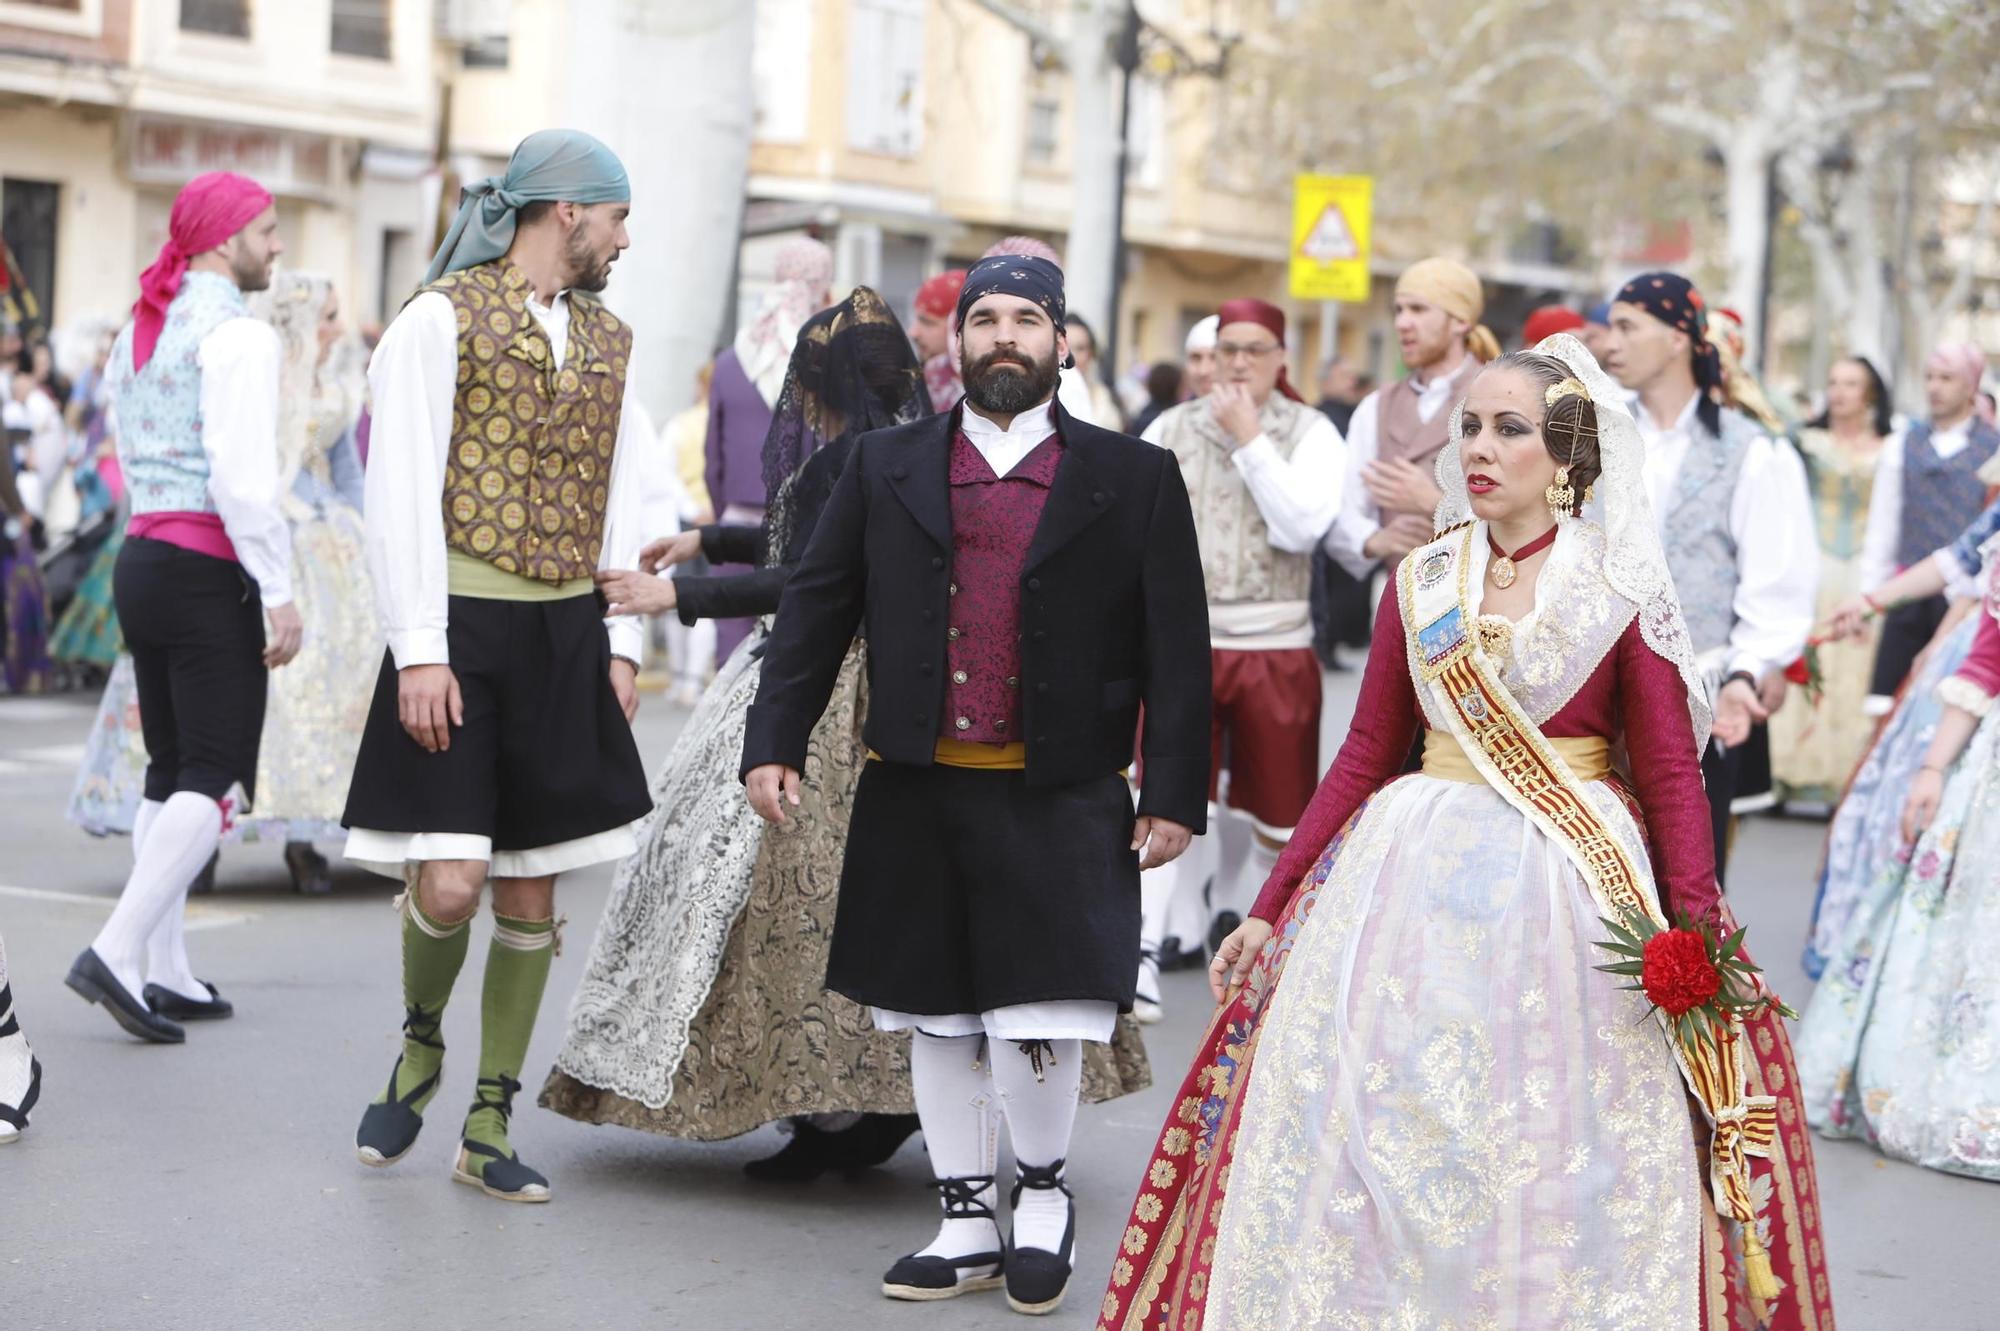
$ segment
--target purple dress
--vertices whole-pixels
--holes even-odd
[[[752,526],[761,521],[767,501],[762,462],[763,445],[773,418],[772,409],[743,369],[734,349],[726,348],[716,358],[710,389],[710,404],[705,445],[707,486],[718,521]],[[754,626],[754,619],[717,619],[717,660],[725,660]],[[714,570],[719,574],[748,572],[747,566],[725,565]]]

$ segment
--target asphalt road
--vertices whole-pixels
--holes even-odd
[[[790,1189],[750,1184],[738,1166],[779,1144],[772,1129],[710,1147],[583,1125],[525,1106],[514,1139],[556,1187],[550,1206],[509,1206],[448,1182],[457,1100],[470,1099],[470,1067],[460,1059],[420,1146],[394,1170],[367,1171],[352,1156],[353,1125],[393,1063],[400,1017],[391,883],[345,872],[333,898],[310,902],[291,896],[276,846],[242,847],[226,855],[216,895],[196,901],[188,926],[196,967],[238,1005],[234,1021],[194,1028],[185,1047],[139,1046],[61,986],[62,974],[104,917],[129,865],[127,842],[93,840],[65,824],[62,813],[92,707],[82,699],[0,699],[0,925],[12,962],[18,1011],[46,1069],[45,1097],[24,1140],[0,1152],[0,1331],[483,1328],[990,1328],[1021,1326],[996,1295],[937,1305],[889,1304],[875,1292],[881,1270],[931,1233],[925,1156],[913,1141],[885,1169]],[[1845,1331],[1992,1331],[2000,1326],[2000,1188],[1891,1163],[1855,1143],[1820,1143],[1819,1160],[1838,1313]],[[1046,1326],[1089,1327],[1142,1164],[1207,1010],[1199,976],[1167,976],[1168,1020],[1148,1036],[1158,1083],[1151,1092],[1081,1112],[1070,1172],[1080,1203],[1079,1268],[1069,1302]],[[1742,834],[1731,896],[1779,990],[1800,1007],[1808,989],[1795,964],[1823,827],[1809,822],[1756,821]],[[531,1091],[549,1062],[610,881],[602,868],[564,880],[560,905],[572,923],[529,1060]],[[477,981],[466,976],[445,1021],[449,1045],[477,1048]],[[660,759],[685,714],[653,697],[640,721],[648,764]],[[1329,738],[1345,725],[1355,676],[1330,676]]]

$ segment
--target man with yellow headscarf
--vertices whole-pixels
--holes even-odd
[[[1484,309],[1483,288],[1475,272],[1456,260],[1432,256],[1413,265],[1398,280],[1395,296],[1395,328],[1407,376],[1368,395],[1354,411],[1347,433],[1349,471],[1340,514],[1323,544],[1354,577],[1367,579],[1380,564],[1395,565],[1407,552],[1432,539],[1432,514],[1440,495],[1432,473],[1435,461],[1448,439],[1450,407],[1463,396],[1479,365],[1500,355],[1497,339],[1479,321]]]

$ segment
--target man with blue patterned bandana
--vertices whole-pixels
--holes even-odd
[[[1768,718],[1758,684],[1800,657],[1811,629],[1818,574],[1817,546],[1803,465],[1795,451],[1722,402],[1723,380],[1719,355],[1706,336],[1706,302],[1687,279],[1671,272],[1642,273],[1622,287],[1610,310],[1603,367],[1638,398],[1634,412],[1645,447],[1644,477],[1698,661],[1711,685],[1715,732],[1702,766],[1711,806],[1719,879],[1727,862],[1729,820],[1744,749],[1754,726]]]

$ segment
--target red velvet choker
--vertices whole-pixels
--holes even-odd
[[[1547,532],[1510,554],[1503,549],[1493,537],[1490,528],[1488,533],[1489,547],[1493,557],[1488,571],[1495,585],[1503,590],[1512,586],[1517,579],[1516,563],[1549,548],[1556,538],[1559,529],[1553,525]]]

